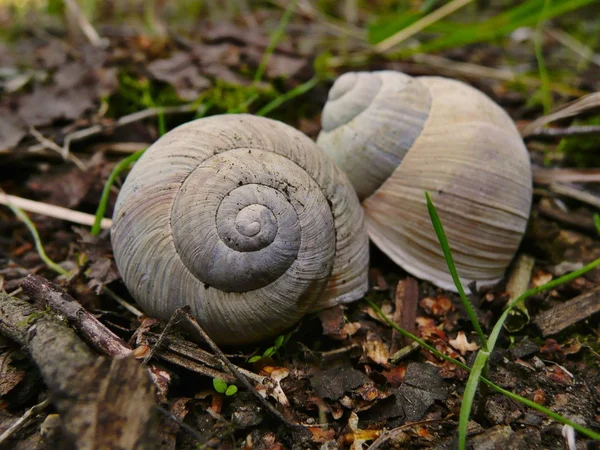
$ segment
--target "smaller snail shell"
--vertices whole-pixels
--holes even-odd
[[[178,307],[190,305],[195,316],[215,341],[222,344],[249,343],[274,335],[291,326],[307,312],[360,298],[367,288],[368,240],[358,199],[345,175],[306,136],[281,122],[247,115],[225,115],[201,119],[185,124],[166,134],[148,149],[129,174],[119,195],[114,214],[112,240],[116,263],[126,285],[145,312],[166,321]]]
[[[491,284],[501,279],[519,245],[526,228],[531,205],[532,179],[528,153],[512,120],[501,108],[481,92],[461,82],[438,77],[413,78],[399,72],[345,73],[334,84],[323,112],[323,129],[317,140],[318,145],[348,174],[362,201],[369,235],[375,244],[405,270],[444,288],[455,289],[428,214],[423,191],[429,191],[443,223],[461,280],[465,283]]]

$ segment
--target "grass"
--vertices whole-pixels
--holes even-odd
[[[63,276],[68,276],[69,272],[65,269],[56,263],[50,258],[47,256],[37,229],[35,225],[23,210],[9,203],[7,205],[19,220],[21,220],[26,226],[32,235],[34,240],[37,252],[44,264],[52,270]]]
[[[459,449],[466,449],[467,426],[476,392],[480,381],[488,387],[510,398],[536,410],[559,422],[570,426],[581,433],[595,440],[600,440],[600,434],[582,426],[532,401],[504,389],[489,380],[485,375],[488,370],[489,357],[493,351],[499,335],[508,316],[513,309],[524,302],[528,298],[541,292],[547,291],[572,280],[600,266],[600,258],[579,269],[543,285],[528,290],[509,304],[493,328],[488,338],[482,340],[482,349],[478,351],[473,367],[468,367],[463,363],[442,353],[425,342],[421,339],[402,329],[392,321],[371,301],[367,300],[371,307],[375,309],[386,322],[401,334],[411,339],[438,357],[454,364],[470,373],[463,395],[459,419]],[[464,292],[454,264],[449,244],[439,217],[427,191],[425,195],[431,221],[441,246],[450,273],[457,289],[461,293],[460,297],[467,311],[472,310],[470,303]],[[476,330],[481,330],[475,315],[469,315]],[[600,218],[595,216],[595,222],[600,226]]]

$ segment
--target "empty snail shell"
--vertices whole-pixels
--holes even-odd
[[[481,92],[461,82],[439,77],[413,77],[393,71],[347,73],[338,78],[330,91],[322,116],[322,130],[316,142],[348,175],[364,207],[368,234],[375,244],[406,271],[446,289],[455,289],[428,214],[424,190],[430,193],[446,232],[461,281],[467,284],[475,280],[480,286],[494,283],[501,279],[524,234],[531,206],[532,180],[529,156],[515,125],[503,109]]]
[[[281,122],[248,115],[224,115],[195,120],[170,131],[148,149],[129,174],[119,194],[113,217],[114,223],[111,235],[116,263],[127,287],[144,311],[166,321],[177,308],[190,304],[194,316],[213,339],[220,344],[249,343],[274,335],[291,326],[307,312],[360,298],[367,288],[368,242],[359,201],[347,178],[318,148],[308,137]]]

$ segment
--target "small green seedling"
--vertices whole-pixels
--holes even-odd
[[[256,355],[250,358],[248,362],[253,363],[258,361],[263,358],[272,356],[284,345],[287,343],[291,336],[291,332],[287,334],[278,336],[274,341],[274,345],[268,348],[263,352],[262,356]]]
[[[237,386],[233,385],[229,385],[223,380],[218,378],[214,378],[216,379],[213,379],[213,386],[215,390],[219,393],[224,394],[227,396],[231,396],[235,394],[238,390]]]

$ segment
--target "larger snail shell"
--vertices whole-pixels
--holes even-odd
[[[514,124],[506,112],[481,92],[461,82],[438,77],[411,77],[398,71],[345,73],[334,83],[322,116],[322,130],[316,142],[348,175],[356,189],[365,211],[367,230],[373,242],[406,271],[444,288],[455,289],[428,214],[424,191],[429,192],[444,225],[460,278],[465,283],[491,284],[501,279],[519,245],[525,230],[531,206],[532,180],[529,156]]]
[[[226,115],[200,119],[183,125],[166,134],[148,149],[129,174],[117,199],[112,237],[115,260],[124,281],[133,296],[148,314],[167,320],[178,307],[189,305],[201,324],[216,342],[226,344],[253,342],[280,332],[293,324],[307,312],[360,298],[367,288],[368,242],[359,201],[346,177],[318,148],[310,139],[291,127],[273,120],[247,115]]]

